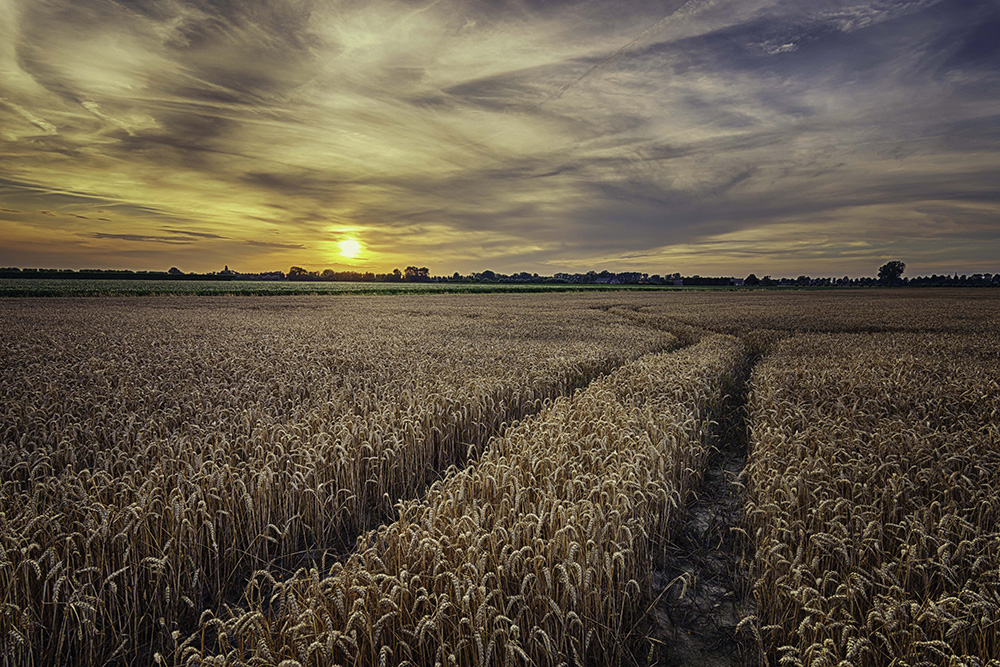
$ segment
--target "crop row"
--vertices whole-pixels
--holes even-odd
[[[1000,655],[1000,396],[1000,346],[995,336],[881,334],[800,336],[786,340],[755,371],[752,388],[752,452],[748,517],[756,549],[755,592],[760,608],[758,629],[766,665],[983,665]]]
[[[239,592],[254,569],[293,565],[322,550],[348,551],[356,535],[391,516],[397,499],[417,496],[445,467],[472,458],[503,425],[640,354],[670,345],[670,336],[632,327],[599,310],[563,308],[538,298],[513,311],[426,298],[416,314],[398,300],[330,300],[317,305],[261,300],[206,308],[197,301],[6,302],[0,344],[3,367],[0,384],[0,656],[12,665],[99,664],[111,658],[128,661],[167,641],[171,632],[193,627],[202,611]]]
[[[679,352],[648,355],[592,383],[571,398],[563,398],[492,441],[479,461],[433,485],[423,501],[403,504],[399,520],[364,537],[369,546],[325,573],[305,568],[283,582],[259,571],[248,591],[247,606],[226,618],[205,614],[200,630],[174,653],[178,662],[191,664],[374,665],[469,665],[609,663],[620,657],[624,639],[648,599],[653,556],[683,509],[708,453],[707,436],[715,413],[746,355],[734,338],[715,336]]]

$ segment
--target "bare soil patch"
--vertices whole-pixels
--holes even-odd
[[[714,449],[696,496],[688,505],[683,526],[676,541],[667,545],[663,558],[653,575],[654,601],[637,627],[638,640],[632,651],[633,664],[651,667],[740,667],[757,664],[755,641],[736,629],[742,618],[756,613],[749,576],[752,554],[748,553],[748,541],[743,531],[747,450],[747,433],[745,417],[746,387],[745,376],[728,399],[718,420]]]

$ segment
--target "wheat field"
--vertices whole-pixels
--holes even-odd
[[[788,338],[756,369],[752,383],[752,451],[748,521],[756,543],[755,594],[760,605],[760,640],[769,665],[985,665],[1000,654],[1000,346],[997,336],[904,334],[826,334]]]
[[[648,616],[673,595],[656,583],[677,553],[682,526],[722,440],[716,423],[746,420],[749,464],[732,488],[746,500],[746,515],[725,529],[747,536],[742,568],[756,611],[729,630],[732,652],[760,665],[991,665],[1000,650],[999,397],[1000,301],[990,290],[884,292],[662,293],[277,297],[143,297],[0,300],[0,666],[67,665],[677,665],[668,655],[677,634],[648,637]],[[733,401],[750,375],[748,406]]]
[[[370,547],[324,574],[312,568],[280,583],[261,572],[249,608],[225,619],[203,618],[203,631],[191,644],[211,632],[221,637],[218,656],[207,657],[200,646],[182,647],[181,659],[199,664],[294,664],[413,665],[435,664],[496,665],[522,660],[531,664],[585,663],[612,658],[628,630],[648,585],[652,554],[683,507],[706,457],[706,434],[728,386],[746,355],[736,339],[714,336],[685,351],[646,356],[597,381],[571,398],[559,398],[548,408],[492,441],[480,461],[434,485],[423,502],[404,505],[398,521],[368,536]]]
[[[492,434],[546,402],[641,354],[673,345],[671,336],[628,325],[598,309],[554,309],[543,302],[527,302],[516,312],[427,302],[417,316],[378,300],[353,300],[349,318],[340,317],[343,300],[295,307],[263,300],[252,310],[174,302],[175,310],[154,299],[141,308],[130,302],[82,301],[9,305],[20,313],[5,319],[0,348],[4,351],[0,423],[0,589],[4,605],[0,625],[6,664],[99,664],[115,659],[132,660],[170,640],[171,633],[191,626],[203,611],[240,592],[251,573],[264,566],[293,566],[317,550],[349,551],[357,535],[391,515],[398,499],[413,497],[448,466],[475,457]]]

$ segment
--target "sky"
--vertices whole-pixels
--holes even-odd
[[[711,275],[872,276],[887,259],[907,262],[907,275],[1000,271],[1000,0],[548,0],[0,0],[0,266],[39,267],[267,271],[291,267],[385,272],[410,265],[427,266],[434,275],[480,271],[553,273],[601,270]]]

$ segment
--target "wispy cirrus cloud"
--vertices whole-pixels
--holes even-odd
[[[322,3],[268,0],[242,2],[10,0],[0,6],[0,135],[1,262],[76,265],[145,263],[137,269],[184,263],[185,270],[216,270],[220,261],[245,270],[338,265],[337,241],[353,235],[367,248],[361,262],[378,271],[417,261],[440,273],[483,269],[549,272],[587,267],[736,274],[752,271],[870,274],[883,259],[900,257],[916,271],[961,270],[995,263],[1000,232],[995,184],[1000,176],[1000,77],[996,39],[1000,10],[994,2],[790,0],[534,1],[437,0]]]

